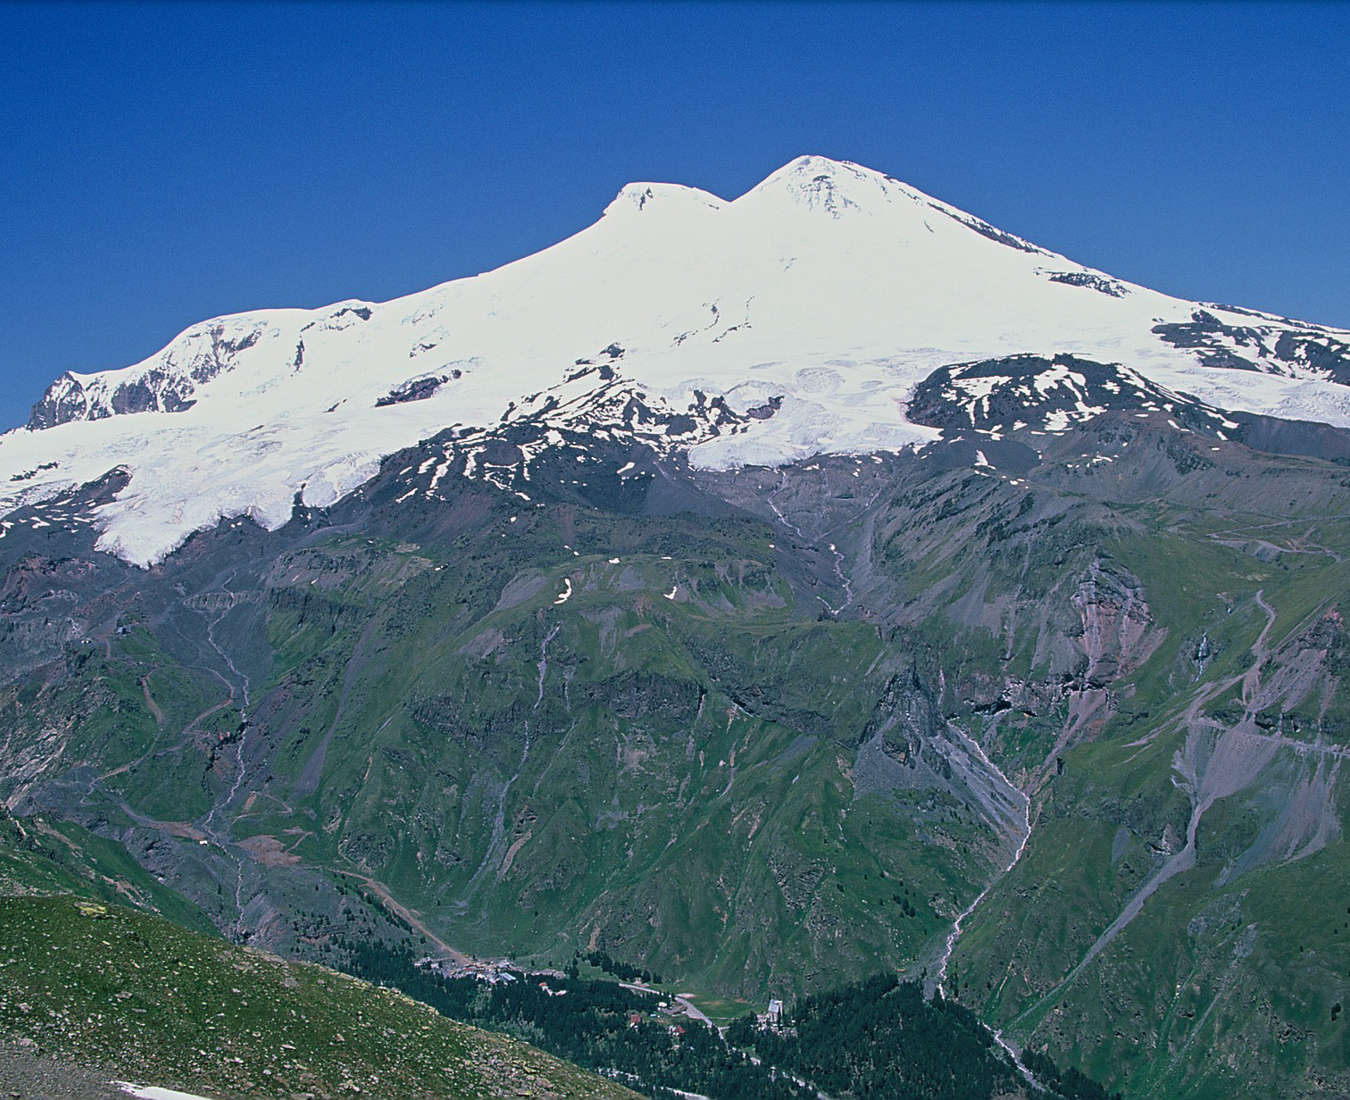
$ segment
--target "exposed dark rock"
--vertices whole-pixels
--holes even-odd
[[[425,376],[409,380],[394,388],[386,395],[375,400],[375,408],[428,399],[433,396],[445,382],[462,378],[462,370],[454,369],[445,374]]]
[[[32,430],[39,430],[74,421],[103,419],[109,416],[145,412],[180,412],[195,405],[195,388],[232,367],[232,356],[257,344],[261,331],[255,330],[238,337],[225,338],[223,326],[219,325],[189,334],[182,344],[167,350],[156,365],[110,388],[97,386],[89,387],[69,371],[51,385],[40,401],[33,406],[27,426]]]
[[[962,214],[934,203],[929,203],[932,208],[973,230],[982,236],[1006,246],[1024,252],[1045,255],[1051,254],[1026,240],[1001,230],[974,216]]]
[[[784,398],[780,396],[770,397],[767,403],[747,410],[746,415],[752,419],[763,420],[771,418],[781,407]]]
[[[1196,350],[1202,365],[1234,369],[1283,371],[1289,368],[1301,368],[1322,373],[1333,381],[1343,384],[1350,380],[1350,346],[1314,325],[1297,331],[1276,328],[1272,325],[1228,325],[1205,309],[1195,309],[1190,322],[1159,324],[1151,329],[1167,343],[1178,348]],[[1265,315],[1244,310],[1233,311],[1265,320]]]
[[[1084,272],[1056,272],[1048,275],[1049,281],[1074,286],[1089,288],[1112,297],[1124,297],[1128,292],[1127,288],[1116,280]]]
[[[1112,410],[1152,410],[1166,413],[1182,426],[1214,435],[1224,431],[1225,414],[1188,396],[1174,393],[1119,365],[1101,363],[1062,353],[1050,359],[1034,355],[1021,355],[939,368],[917,386],[907,413],[913,421],[942,429],[949,436],[968,431],[1011,433],[1027,428],[1061,431]]]

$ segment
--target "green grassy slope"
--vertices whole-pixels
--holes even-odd
[[[0,899],[0,1034],[70,1058],[113,1067],[125,1078],[243,1098],[367,1095],[414,1100],[476,1100],[483,1097],[626,1097],[634,1094],[515,1041],[450,1021],[400,994],[312,965],[291,963],[190,932],[151,914],[61,896]]]
[[[820,620],[800,606],[771,565],[773,550],[744,544],[763,535],[752,527],[727,534],[696,557],[639,553],[570,555],[553,566],[529,565],[513,574],[500,605],[454,629],[409,607],[456,606],[471,584],[460,571],[430,569],[386,599],[365,645],[330,632],[325,648],[288,675],[308,685],[295,737],[271,759],[273,802],[236,821],[236,835],[310,833],[292,851],[312,863],[370,874],[418,908],[443,939],[470,950],[566,956],[577,946],[600,946],[685,978],[757,997],[766,987],[807,988],[835,973],[910,964],[973,893],[993,862],[987,827],[941,792],[866,789],[854,773],[856,750],[905,654],[887,650],[870,627]],[[278,649],[285,654],[309,626],[272,619]],[[317,730],[325,737],[321,778],[310,788]]]
[[[1345,520],[1343,476],[1324,467],[1312,478],[1302,463],[1259,460],[1247,466],[1216,466],[1146,501],[1118,506],[1137,523],[1102,551],[1139,580],[1157,643],[1140,666],[1115,679],[1089,739],[1064,744],[1035,786],[1036,822],[1025,856],[970,919],[951,966],[962,999],[1014,1037],[1077,1064],[1132,1097],[1318,1096],[1350,1089],[1345,1017],[1335,1006],[1350,997],[1350,848],[1342,838],[1349,802],[1339,775],[1346,753],[1350,701],[1342,688],[1350,526]]]
[[[122,846],[68,821],[52,821],[42,817],[15,819],[0,809],[0,896],[63,893],[74,893],[97,900],[121,903],[156,912],[186,928],[212,934],[215,930],[204,913],[170,888],[165,887],[133,860]]]

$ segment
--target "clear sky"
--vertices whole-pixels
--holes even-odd
[[[238,310],[392,298],[534,252],[592,223],[622,184],[639,179],[687,183],[733,198],[794,156],[813,152],[870,165],[1073,259],[1178,296],[1239,304],[1350,328],[1350,4],[846,4],[842,3],[256,4],[4,4],[0,45],[0,428],[13,426],[61,371],[113,369],[143,359],[195,321]]]

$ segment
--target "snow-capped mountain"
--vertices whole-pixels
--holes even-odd
[[[1127,367],[1131,376],[1218,408],[1350,427],[1350,334],[1243,309],[1184,301],[1118,280],[1024,241],[876,171],[818,157],[802,157],[730,203],[694,188],[652,182],[627,185],[593,226],[554,246],[494,271],[385,303],[343,302],[317,310],[272,310],[218,318],[190,328],[149,360],[121,370],[61,376],[37,405],[28,426],[0,437],[0,512],[7,514],[124,467],[130,476],[116,498],[96,509],[101,548],[143,566],[162,559],[194,531],[243,514],[270,530],[288,521],[295,504],[329,506],[374,476],[384,456],[448,430],[470,476],[492,476],[485,449],[504,425],[528,423],[542,448],[559,432],[597,433],[686,454],[702,468],[784,463],[819,453],[862,454],[922,444],[939,433],[906,415],[916,387],[941,367],[1018,355],[1069,356]],[[529,446],[514,461],[521,476],[529,476]]]

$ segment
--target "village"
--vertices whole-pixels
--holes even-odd
[[[526,969],[508,958],[472,959],[461,956],[441,957],[429,955],[415,961],[416,968],[433,972],[447,979],[471,978],[489,985],[512,984],[523,980],[533,982],[549,997],[566,997],[568,990],[557,987],[557,980],[567,978],[568,974],[556,969]],[[635,1011],[628,1013],[629,1027],[637,1027],[645,1018],[666,1023],[671,1033],[678,1037],[687,1031],[681,1019],[692,1020],[714,1028],[724,1036],[726,1025],[718,1025],[693,1004],[691,993],[669,995],[642,982],[619,981],[618,985],[627,990],[657,999],[655,1010],[645,1014]],[[783,1002],[777,998],[769,1000],[766,1012],[755,1014],[760,1028],[777,1031],[781,1029],[783,1020]]]

